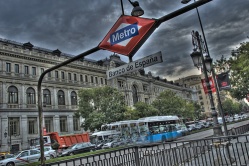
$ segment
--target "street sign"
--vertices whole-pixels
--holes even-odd
[[[157,53],[150,55],[146,57],[129,63],[119,67],[111,69],[106,72],[107,76],[107,80],[123,75],[128,73],[133,72],[137,70],[142,69],[149,66],[159,63],[163,62],[162,57],[162,56],[161,52],[157,52]]]
[[[122,15],[117,21],[102,41],[99,45],[99,48],[107,50],[128,56],[130,56],[130,54],[137,46],[140,41],[144,38],[147,33],[151,28],[155,22],[155,20],[151,19],[137,17],[129,16]]]

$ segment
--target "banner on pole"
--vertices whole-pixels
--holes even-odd
[[[231,86],[229,78],[229,74],[226,72],[216,75],[216,78],[218,86],[220,90],[226,90],[231,89]]]
[[[209,77],[209,82],[212,93],[216,92],[216,90],[213,78],[211,77]],[[209,93],[208,92],[208,89],[206,85],[205,79],[201,79],[202,84],[205,94]]]

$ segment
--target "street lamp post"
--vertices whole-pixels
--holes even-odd
[[[221,136],[222,134],[221,126],[219,125],[217,117],[217,111],[215,110],[214,101],[213,99],[211,87],[209,81],[208,72],[211,72],[212,68],[212,59],[210,58],[208,54],[207,55],[205,59],[203,54],[206,53],[206,48],[204,43],[200,35],[199,35],[198,31],[193,31],[192,34],[192,39],[194,48],[194,52],[191,55],[194,65],[195,66],[198,68],[202,68],[203,74],[204,72],[206,86],[207,88],[210,101],[211,109],[212,116],[214,124],[213,125],[214,136]]]
[[[217,97],[220,108],[220,112],[221,114],[224,127],[224,133],[226,137],[228,134],[226,122],[224,116],[223,110],[220,98],[219,89],[217,85],[216,76],[215,72],[213,68],[210,69],[212,70],[210,70],[212,74],[213,80],[215,80],[215,84]],[[206,39],[202,23],[199,12],[198,7],[196,7],[196,11],[197,13],[198,19],[201,29],[201,30],[203,37],[206,50],[206,52],[208,56],[209,59],[210,57],[210,55]],[[182,0],[181,3],[186,4],[192,0]],[[193,1],[196,2],[196,0]]]

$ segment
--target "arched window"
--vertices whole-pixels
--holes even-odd
[[[29,87],[26,92],[27,100],[27,104],[35,104],[36,102],[35,94],[35,90],[33,88]]]
[[[71,105],[77,105],[77,95],[75,91],[72,91],[71,94]]]
[[[63,91],[61,90],[59,90],[58,93],[58,105],[65,105],[65,96]]]
[[[43,104],[46,105],[51,105],[51,94],[49,90],[48,89],[44,89],[43,92]]]
[[[132,87],[133,100],[133,104],[136,104],[138,101],[137,88],[134,84]]]
[[[11,104],[18,104],[18,91],[16,87],[14,86],[10,86],[8,89],[8,103]]]

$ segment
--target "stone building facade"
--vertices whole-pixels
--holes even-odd
[[[42,95],[44,122],[47,132],[57,131],[60,135],[74,133],[80,133],[84,132],[80,125],[84,118],[78,118],[73,115],[78,106],[78,91],[82,88],[89,88],[105,86],[109,85],[118,89],[123,93],[127,105],[131,106],[135,103],[139,101],[151,103],[159,93],[167,89],[175,91],[178,95],[187,100],[197,101],[196,90],[184,87],[161,78],[152,76],[150,72],[147,74],[142,70],[110,80],[106,80],[106,71],[112,67],[116,67],[125,64],[118,55],[114,54],[108,58],[98,61],[85,58],[71,63],[47,74],[42,82]],[[59,51],[61,50],[50,50],[33,46],[31,43],[20,43],[8,40],[0,39],[0,130],[0,141],[1,151],[7,151],[11,148],[15,151],[29,148],[30,140],[39,137],[37,94],[37,88],[38,80],[42,72],[51,67],[67,60],[73,56]]]

